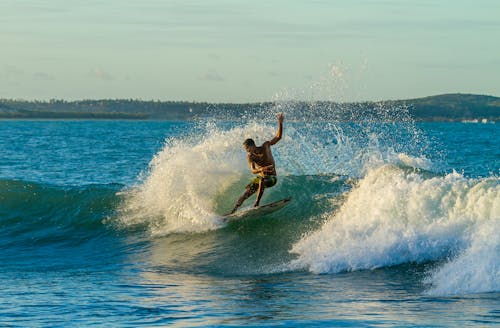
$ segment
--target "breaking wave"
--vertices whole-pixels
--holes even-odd
[[[331,273],[384,267],[413,262],[417,263],[448,260],[442,267],[431,273],[427,281],[431,285],[430,294],[449,294],[467,292],[499,291],[499,266],[497,256],[499,248],[500,206],[500,186],[498,178],[469,179],[457,173],[440,176],[430,176],[417,170],[389,165],[384,165],[369,172],[347,196],[346,201],[337,212],[330,213],[325,223],[319,230],[309,233],[294,245],[291,251],[299,256],[290,264],[294,269],[303,268],[316,273]]]

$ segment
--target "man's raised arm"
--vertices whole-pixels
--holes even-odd
[[[282,137],[283,125],[283,113],[279,113],[278,116],[278,122],[279,124],[277,133],[275,137],[271,140],[270,141],[270,145],[273,145],[280,141]]]

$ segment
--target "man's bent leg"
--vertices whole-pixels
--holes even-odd
[[[260,201],[263,194],[265,188],[264,184],[264,180],[262,177],[259,182],[259,186],[258,188],[256,200],[254,204],[254,208],[255,207],[259,206]]]
[[[243,203],[246,199],[247,199],[257,191],[257,188],[255,188],[251,186],[250,186],[248,187],[247,187],[245,192],[237,201],[234,207],[230,213],[228,214],[233,214]]]

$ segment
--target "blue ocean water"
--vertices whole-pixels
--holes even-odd
[[[75,326],[325,326],[495,326],[500,324],[500,147],[500,128],[498,124],[383,122],[366,121],[355,123],[285,121],[285,137],[273,148],[278,168],[278,185],[266,191],[263,203],[292,195],[293,202],[282,210],[262,218],[226,224],[219,217],[230,209],[251,177],[240,142],[250,136],[261,142],[272,137],[277,125],[273,120],[176,122],[62,121],[0,121],[0,282],[0,326],[40,327]]]

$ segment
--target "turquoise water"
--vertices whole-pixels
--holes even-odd
[[[53,326],[302,326],[494,326],[500,324],[500,181],[500,126],[496,124],[426,123],[379,123],[367,121],[358,123],[304,122],[285,122],[285,138],[273,148],[278,168],[278,184],[264,194],[263,203],[292,195],[292,204],[268,216],[226,225],[219,216],[231,208],[250,178],[241,143],[246,137],[255,137],[259,143],[274,136],[276,122],[220,122],[32,121],[0,121],[0,282],[0,326],[40,327]]]

